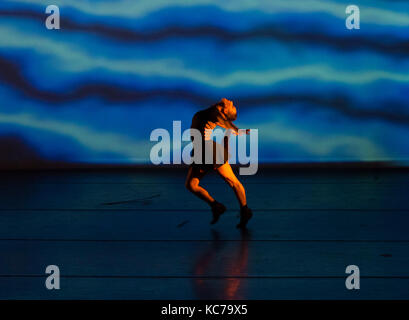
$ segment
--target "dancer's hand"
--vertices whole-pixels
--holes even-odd
[[[206,140],[210,140],[211,138],[212,133],[214,128],[217,126],[216,123],[212,122],[209,121],[206,125],[205,127],[204,134],[204,139]]]
[[[211,138],[212,133],[213,129],[206,128],[204,131],[204,139],[206,140],[210,140]]]

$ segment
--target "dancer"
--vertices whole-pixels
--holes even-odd
[[[228,184],[234,191],[240,205],[240,220],[236,228],[244,229],[253,215],[251,210],[247,205],[245,189],[235,175],[228,161],[228,136],[225,136],[223,146],[211,140],[211,134],[213,129],[217,126],[228,129],[230,133],[237,135],[239,134],[238,128],[233,123],[237,117],[237,110],[232,101],[224,98],[214,105],[195,114],[192,120],[191,129],[196,129],[201,135],[201,143],[196,142],[192,134],[193,146],[192,157],[197,152],[201,152],[201,159],[200,163],[193,162],[189,169],[185,185],[188,190],[198,197],[206,202],[210,206],[213,216],[211,224],[215,224],[226,210],[226,207],[221,203],[217,201],[209,194],[207,190],[200,186],[201,179],[210,171],[215,170]],[[211,152],[211,163],[205,163]],[[247,135],[250,130],[246,130]]]

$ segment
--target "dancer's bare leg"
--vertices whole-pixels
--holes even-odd
[[[217,169],[218,174],[232,187],[240,204],[241,207],[245,207],[247,205],[245,189],[234,173],[229,163],[228,162],[223,165]]]
[[[215,201],[213,197],[211,197],[207,190],[200,186],[200,181],[204,176],[206,173],[204,170],[194,169],[190,166],[188,173],[185,184],[186,188],[190,191],[195,195],[206,202],[210,205]]]
[[[199,185],[201,180],[206,173],[206,171],[191,167],[189,170],[185,185],[188,190],[201,199],[208,203],[211,208],[213,216],[213,219],[211,220],[211,224],[215,224],[219,219],[222,214],[226,211],[226,207],[221,203],[217,202],[207,191]]]
[[[247,203],[245,190],[243,186],[237,178],[234,173],[229,163],[228,162],[223,165],[216,170],[222,178],[232,187],[240,204],[240,221],[236,228],[245,229],[248,222],[251,218],[253,214],[252,215],[252,210],[247,207]]]

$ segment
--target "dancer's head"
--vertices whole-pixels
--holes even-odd
[[[225,98],[222,98],[217,104],[217,106],[222,113],[226,116],[228,120],[233,121],[235,121],[237,118],[237,110],[232,101],[229,100]]]

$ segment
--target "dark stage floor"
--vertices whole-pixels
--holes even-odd
[[[260,170],[256,176],[241,177],[247,190],[248,202],[256,214],[243,234],[235,228],[238,218],[238,207],[232,191],[214,174],[202,181],[218,200],[225,196],[229,210],[215,227],[209,226],[210,214],[207,206],[184,189],[185,171],[157,170],[140,171],[89,171],[1,173],[0,232],[0,299],[7,299],[250,299],[409,299],[409,171],[380,169],[366,170]],[[44,287],[46,265],[58,265],[61,271],[61,289],[49,291]],[[345,267],[356,264],[361,270],[361,290],[350,291],[345,288]]]

